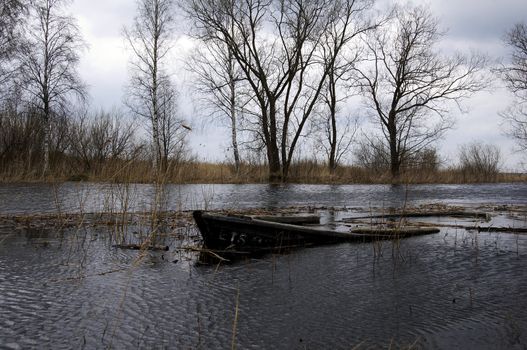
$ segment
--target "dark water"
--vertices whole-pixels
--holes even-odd
[[[488,203],[497,204],[527,204],[527,183],[514,183],[509,184],[441,185],[420,185],[402,186],[380,185],[269,185],[168,185],[165,189],[164,203],[167,210],[271,207],[302,206],[340,206],[368,208],[370,206],[391,206],[414,205],[427,203],[466,204]],[[85,212],[119,210],[126,206],[127,210],[150,210],[155,189],[152,185],[136,184],[128,185],[65,183],[60,185],[26,184],[16,184],[0,185],[0,214],[27,213],[53,213],[59,210],[72,212],[81,210]]]
[[[66,232],[39,230],[12,232],[0,228],[0,348],[70,349],[117,348],[225,349],[235,343],[238,349],[307,349],[398,348],[416,344],[417,348],[446,349],[526,349],[527,340],[527,236],[509,233],[475,233],[447,227],[438,234],[375,244],[342,244],[298,250],[286,255],[272,255],[221,266],[198,266],[194,255],[175,250],[182,244],[177,238],[166,238],[171,250],[164,253],[125,251],[112,248],[106,230],[90,228],[72,229]],[[244,186],[247,194],[231,191],[235,186],[215,186],[213,198],[207,203],[197,201],[189,205],[219,207],[311,205],[315,206],[332,205],[355,207],[370,205],[395,205],[406,201],[419,204],[439,202],[472,205],[485,203],[500,204],[525,204],[527,185],[443,186],[419,186],[408,190],[386,186]],[[2,213],[52,211],[55,204],[46,202],[53,190],[36,185],[32,190],[11,186],[2,188],[0,205]],[[75,210],[72,198],[80,194],[73,183],[60,188],[64,209]],[[201,192],[200,187],[187,186],[178,193],[199,198],[200,194],[190,194],[190,188]],[[502,225],[510,219],[503,215],[494,219]],[[141,194],[136,200],[146,206],[147,195]],[[525,219],[517,218],[512,224],[527,226]],[[8,196],[18,191],[17,199]],[[355,215],[355,211],[342,215]]]

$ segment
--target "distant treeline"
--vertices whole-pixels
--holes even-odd
[[[117,112],[100,112],[91,117],[67,118],[53,122],[51,130],[51,149],[49,163],[49,172],[43,177],[41,172],[45,145],[41,118],[35,118],[30,109],[24,112],[12,112],[7,116],[2,114],[0,120],[0,173],[2,181],[76,181],[151,182],[157,175],[152,166],[151,148],[138,136],[133,122],[125,123]],[[527,180],[524,176],[500,174],[500,152],[496,147],[480,144],[470,144],[461,148],[457,165],[446,167],[434,148],[427,148],[407,159],[402,165],[402,174],[399,181],[417,183],[427,182],[438,183],[511,181]],[[291,164],[289,181],[311,183],[389,183],[393,181],[390,170],[389,153],[382,144],[373,145],[364,143],[356,147],[353,156],[354,166],[341,165],[331,172],[325,160],[305,158]],[[232,161],[218,164],[198,162],[186,148],[186,144],[182,141],[171,152],[161,181],[180,183],[259,183],[268,181],[269,171],[265,159],[240,162],[238,169]]]

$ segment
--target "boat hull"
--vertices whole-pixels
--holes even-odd
[[[301,226],[242,217],[211,215],[198,211],[194,211],[193,216],[203,238],[205,248],[217,250],[232,250],[249,253],[258,251],[281,250],[294,247],[311,246],[309,245],[335,243],[347,240],[340,235],[336,235],[331,231],[317,230]]]
[[[368,229],[360,228],[346,232],[310,227],[260,219],[251,217],[218,215],[210,214],[200,211],[194,211],[193,216],[203,238],[204,248],[222,252],[254,253],[259,252],[280,251],[293,248],[317,245],[345,242],[366,242],[396,239],[425,234],[430,234],[439,232],[438,228],[424,228]]]

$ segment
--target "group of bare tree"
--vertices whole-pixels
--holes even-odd
[[[21,43],[21,36],[22,26],[27,10],[26,4],[18,0],[4,0],[0,5],[0,87],[2,88],[2,92],[0,92],[0,98],[6,98],[5,90],[10,79],[12,77],[16,70],[14,63],[17,49]]]
[[[177,89],[170,74],[177,10],[182,9],[191,25],[189,32],[196,41],[196,49],[187,67],[194,75],[196,87],[209,115],[217,114],[228,122],[231,130],[231,146],[236,174],[240,171],[244,150],[263,150],[271,181],[286,181],[293,160],[310,157],[303,154],[310,148],[324,153],[329,168],[332,173],[356,143],[357,117],[369,117],[377,127],[363,141],[354,153],[360,162],[386,168],[395,180],[404,169],[431,157],[432,144],[452,126],[450,111],[485,86],[484,69],[488,61],[481,55],[448,54],[438,48],[445,34],[436,18],[425,7],[395,7],[387,14],[375,13],[373,0],[183,0],[178,8],[174,0],[138,0],[136,15],[131,26],[122,32],[131,51],[130,83],[125,92],[125,103],[132,115],[143,121],[150,138],[146,145],[132,142],[134,131],[130,123],[117,120],[103,112],[88,117],[78,110],[86,110],[87,90],[78,73],[80,55],[86,46],[74,18],[67,14],[68,0],[4,0],[0,6],[0,73],[1,99],[0,124],[3,128],[0,158],[5,164],[15,149],[26,146],[21,152],[31,164],[40,159],[41,173],[48,173],[52,152],[76,155],[88,170],[105,159],[129,153],[138,148],[148,148],[154,169],[162,172],[170,168],[170,160],[183,152],[185,136],[189,130],[179,112]],[[510,134],[527,150],[527,25],[518,23],[505,37],[512,53],[511,62],[499,70],[518,102],[503,114],[511,124]],[[361,115],[353,115],[345,107],[354,102]],[[55,144],[67,138],[72,142],[61,148]],[[23,137],[31,138],[31,142],[21,141]]]
[[[54,116],[49,123],[50,133],[46,135],[43,131],[46,126],[40,110],[30,106],[26,108],[16,108],[4,109],[0,113],[0,171],[4,174],[14,177],[22,176],[37,177],[42,176],[42,163],[45,153],[49,152],[49,168],[58,175],[69,176],[80,174],[98,176],[105,168],[112,167],[112,163],[129,160],[143,160],[146,155],[144,151],[145,146],[135,135],[135,125],[123,118],[123,114],[117,111],[107,112],[76,112],[77,117],[73,118],[69,116]],[[44,143],[46,136],[49,140]]]
[[[178,96],[177,91],[167,71],[169,53],[172,47],[174,32],[174,0],[141,0],[137,2],[138,10],[132,26],[124,29],[124,35],[132,51],[132,73],[130,85],[127,90],[126,103],[134,115],[138,116],[149,122],[150,126],[148,130],[152,138],[153,168],[162,172],[167,170],[170,156],[180,154],[184,143],[184,137],[188,129],[178,114]]]
[[[42,120],[44,147],[43,174],[48,171],[51,145],[52,121],[62,118],[71,114],[71,96],[83,102],[87,96],[86,88],[79,75],[77,69],[80,58],[80,52],[85,45],[73,17],[65,15],[65,0],[40,0],[30,2],[29,23],[26,29],[25,41],[20,47],[20,74],[17,81],[22,90],[22,98],[36,110]]]
[[[446,55],[437,48],[443,33],[437,20],[423,7],[396,7],[389,16],[375,17],[372,11],[372,1],[366,0],[313,1],[309,0],[234,0],[222,1],[188,0],[184,9],[193,22],[193,33],[209,51],[199,51],[201,65],[194,66],[204,88],[230,119],[233,132],[233,148],[237,160],[235,111],[242,113],[252,121],[253,130],[265,148],[271,181],[285,180],[299,142],[307,135],[307,124],[320,125],[325,137],[319,141],[326,151],[329,169],[335,169],[343,152],[349,148],[354,130],[348,115],[344,123],[337,121],[339,107],[350,95],[361,94],[381,132],[371,136],[371,145],[387,145],[390,172],[395,179],[399,176],[402,164],[441,136],[451,126],[447,111],[485,86],[480,74],[487,61],[481,56]],[[229,68],[220,73],[216,67]]]
[[[338,60],[354,37],[374,27],[362,14],[371,7],[371,2],[366,0],[328,1],[217,1],[191,0],[186,3],[185,10],[194,23],[193,34],[206,45],[211,42],[221,49],[231,61],[239,75],[231,75],[238,83],[238,90],[233,93],[243,96],[243,113],[252,117],[253,133],[265,148],[270,181],[281,181],[286,179],[296,148],[304,135],[307,125],[319,104],[328,80],[328,76]],[[233,101],[232,94],[220,94],[219,98],[229,97]],[[211,80],[205,75],[201,74],[202,78]],[[225,81],[227,87],[230,81]]]
[[[77,73],[77,67],[79,60],[79,52],[83,45],[78,29],[73,18],[64,14],[64,0],[8,0],[2,2],[0,16],[0,83],[4,92],[2,96],[2,125],[16,125],[15,116],[24,114],[25,118],[31,118],[30,125],[40,125],[39,136],[43,142],[42,167],[43,174],[48,171],[53,138],[52,127],[69,114],[70,98],[73,94],[80,100],[84,100],[86,95],[85,88]]]
[[[460,147],[459,158],[459,169],[461,172],[464,179],[470,179],[478,181],[494,181],[498,175],[501,161],[501,154],[499,149],[494,145],[486,144],[479,142],[474,142],[476,143],[465,144]]]
[[[45,175],[49,172],[51,155],[72,156],[82,164],[83,170],[90,171],[104,160],[112,159],[143,147],[133,139],[134,129],[131,122],[120,113],[121,121],[106,112],[94,113],[78,112],[88,109],[87,103],[88,99],[87,89],[78,72],[81,53],[86,47],[74,17],[67,15],[69,0],[4,0],[0,6],[0,84],[2,93],[0,97],[0,124],[2,128],[0,158],[2,165],[14,167],[14,158],[25,163],[24,170],[40,165],[40,174]],[[151,148],[154,170],[167,169],[170,158],[181,154],[184,144],[184,129],[178,113],[177,92],[165,70],[166,56],[171,47],[173,2],[169,0],[143,0],[138,3],[138,12],[132,27],[123,32],[133,52],[131,83],[126,95],[126,101],[134,115],[150,120]],[[56,143],[57,138],[60,142],[60,148]]]

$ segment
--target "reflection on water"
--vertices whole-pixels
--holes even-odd
[[[359,207],[366,209],[370,206],[399,207],[405,205],[417,205],[426,203],[468,204],[481,203],[504,204],[527,204],[527,184],[523,183],[508,184],[438,185],[413,185],[409,186],[373,185],[300,185],[296,184],[278,185],[257,184],[251,185],[168,185],[164,188],[165,194],[163,201],[167,210],[177,210],[238,208],[304,206],[322,207],[320,206]],[[8,184],[0,185],[0,214],[27,213],[52,213],[58,210],[70,212],[121,211],[123,207],[135,211],[149,210],[152,206],[155,190],[152,185],[144,184],[125,185],[121,184],[65,183],[56,185],[48,184]]]

